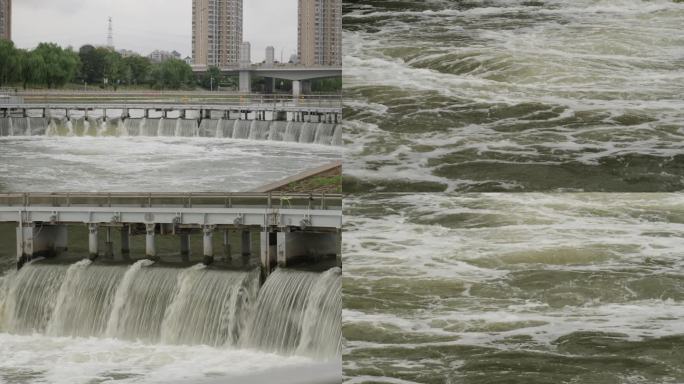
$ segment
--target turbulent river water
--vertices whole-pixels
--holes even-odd
[[[684,382],[684,258],[684,194],[475,194],[458,195],[410,194],[360,196],[349,199],[346,212],[343,332],[345,340],[344,369],[346,383],[675,383]]]
[[[208,138],[162,137],[55,137],[43,136],[33,137],[0,137],[0,192],[84,192],[88,191],[135,192],[242,192],[251,190],[265,184],[281,180],[294,174],[340,159],[342,151],[337,147],[319,145]]]
[[[260,288],[259,270],[224,270],[207,268],[201,264],[180,268],[143,260],[130,264],[105,264],[84,260],[72,262],[50,262],[38,260],[17,271],[12,271],[13,260],[7,251],[0,266],[0,315],[0,383],[205,383],[209,384],[278,382],[289,383],[333,383],[339,381],[341,344],[341,272],[337,267],[321,273],[291,270],[276,270]]]
[[[344,3],[345,91],[347,96],[345,138],[351,151],[347,164],[347,191],[548,191],[567,190],[590,191],[675,191],[684,188],[684,28],[684,3],[667,0],[538,0],[502,0],[350,1]]]

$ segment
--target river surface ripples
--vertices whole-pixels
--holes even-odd
[[[541,1],[501,0],[458,1],[453,0],[415,1],[345,1],[344,25],[346,110],[346,143],[352,150],[347,164],[347,191],[579,191],[675,191],[684,188],[684,28],[684,4],[668,0],[616,0]]]
[[[684,195],[678,194],[486,194],[440,195],[428,194],[368,195],[349,199],[346,213],[343,332],[345,340],[345,379],[347,383],[671,383],[684,381],[684,356],[681,346],[684,341],[684,285]]]

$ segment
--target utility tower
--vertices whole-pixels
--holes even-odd
[[[110,48],[114,49],[113,31],[112,18],[113,17],[109,17],[108,20],[108,27],[107,42],[107,46]]]

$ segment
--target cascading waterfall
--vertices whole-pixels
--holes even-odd
[[[319,144],[330,144],[334,135],[335,125],[323,123],[319,123],[316,128],[316,132],[314,140],[314,143]]]
[[[129,118],[124,121],[124,128],[123,135],[126,136],[139,136],[141,131],[140,128],[142,120],[143,119]]]
[[[341,354],[342,346],[342,329],[340,325],[342,320],[342,297],[341,268],[334,268],[322,274],[313,286],[307,303],[302,326],[302,335],[297,350],[297,354],[312,356],[333,356]]]
[[[6,286],[6,297],[0,309],[2,313],[0,317],[4,322],[0,325],[0,330],[21,334],[41,333],[45,331],[53,311],[56,299],[67,270],[67,266],[47,266],[34,263],[26,265],[12,277],[7,277]]]
[[[270,124],[269,133],[269,140],[274,141],[283,141],[283,136],[289,123],[288,122],[274,121]]]
[[[13,136],[12,119],[10,118],[0,118],[0,136]]]
[[[213,119],[202,119],[201,123],[194,119],[172,118],[111,118],[107,119],[87,117],[69,119],[65,118],[0,118],[0,136],[103,136],[126,137],[203,137],[245,139],[263,141],[277,141],[325,145],[342,145],[342,126],[337,124],[301,122]]]
[[[70,266],[60,287],[55,302],[55,308],[47,327],[46,334],[53,336],[79,336],[84,337],[97,336],[103,334],[110,314],[115,292],[123,273],[121,268],[110,268],[102,266],[92,266],[91,260],[84,260]]]
[[[184,119],[179,118],[177,121],[176,133],[175,137],[194,137],[199,136],[198,128],[196,120]]]
[[[258,271],[250,273],[223,272],[217,271],[206,271],[202,264],[179,273],[176,291],[172,304],[167,308],[163,322],[161,338],[162,342],[172,344],[183,344],[198,343],[215,346],[222,345],[236,345],[248,318],[250,305],[255,301],[258,288]],[[211,293],[201,296],[193,295],[192,292],[207,292]]]
[[[341,270],[336,268],[323,274],[282,269],[276,270],[268,279],[260,291],[253,319],[242,342],[244,346],[251,347],[270,352],[289,354],[297,352],[315,356],[333,357],[341,354]]]
[[[0,278],[0,332],[23,334],[41,333],[51,336],[84,337],[109,337],[153,343],[181,345],[207,345],[217,347],[241,346],[289,355],[296,354],[322,359],[335,358],[340,355],[341,331],[341,271],[337,268],[324,273],[301,272],[286,270],[275,271],[259,289],[260,272],[255,270],[248,272],[211,270],[203,265],[182,269],[159,267],[153,261],[141,260],[130,266],[105,266],[84,260],[67,266],[37,261],[27,264],[20,270]]]
[[[249,138],[251,140],[267,140],[269,136],[270,130],[270,121],[252,121],[252,126],[251,124]]]
[[[234,126],[232,138],[235,139],[248,139],[254,121],[242,120],[236,120]]]
[[[311,143],[314,141],[315,135],[316,126],[314,124],[307,122],[306,122],[301,125],[299,139],[299,143]]]
[[[332,140],[331,145],[336,146],[342,146],[343,144],[343,126],[341,125],[336,125],[334,130],[334,134]]]
[[[299,142],[300,128],[300,124],[302,123],[297,123],[289,121],[287,125],[285,132],[282,137],[283,142],[284,141],[291,142]]]

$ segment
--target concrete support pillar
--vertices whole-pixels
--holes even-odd
[[[102,117],[103,121],[107,121],[107,109],[103,109],[103,112]]]
[[[34,250],[34,240],[33,238],[35,226],[32,223],[27,225],[23,224],[20,220],[19,226],[17,228],[17,239],[16,243],[17,247],[17,269],[21,269],[25,263],[29,261],[33,258]]]
[[[106,230],[105,251],[105,257],[109,259],[113,259],[114,258],[113,247],[113,243],[111,233],[111,227],[107,227]]]
[[[301,96],[302,92],[302,86],[301,81],[297,80],[293,80],[295,81],[292,81],[292,94],[294,98],[297,98]]]
[[[205,265],[210,265],[214,262],[214,258],[213,239],[214,226],[203,226],[203,237],[204,261],[203,261]]]
[[[273,94],[275,91],[275,78],[270,77],[266,77],[265,79],[264,77],[265,84],[264,93],[269,94]]]
[[[225,228],[223,231],[223,247],[224,257],[226,261],[230,261],[231,259],[231,248],[230,239],[229,235],[230,235],[229,231]]]
[[[243,230],[241,234],[241,248],[242,252],[241,253],[243,257],[247,257],[251,256],[251,232],[248,230]]]
[[[338,251],[338,237],[336,233],[297,232],[279,232],[277,239],[277,263],[279,267],[287,267],[305,260],[313,261],[329,257],[337,257]]]
[[[247,70],[243,70],[239,72],[239,91],[242,93],[251,93],[251,72]]]
[[[146,257],[153,260],[157,259],[155,240],[155,234],[156,224],[146,224]]]
[[[96,259],[99,255],[99,251],[98,246],[99,246],[98,239],[98,224],[94,223],[88,223],[89,239],[89,258],[92,260]]]
[[[149,109],[145,109],[144,112],[144,118],[149,118],[150,116]]]
[[[265,228],[260,234],[260,252],[261,250],[260,262],[262,269],[262,271],[265,277],[269,275],[272,269],[277,263],[277,238],[278,234],[276,232],[272,232]]]
[[[54,225],[48,224],[38,227],[32,223],[25,224],[21,221],[17,227],[17,268],[19,269],[27,262],[36,257],[54,257],[67,250],[68,246],[68,233],[66,225]]]
[[[181,259],[184,263],[189,261],[190,251],[190,247],[189,234],[187,233],[181,233],[180,236],[180,247]]]
[[[120,231],[121,239],[121,250],[122,258],[125,259],[129,259],[130,255],[130,227],[128,226],[123,226]]]

